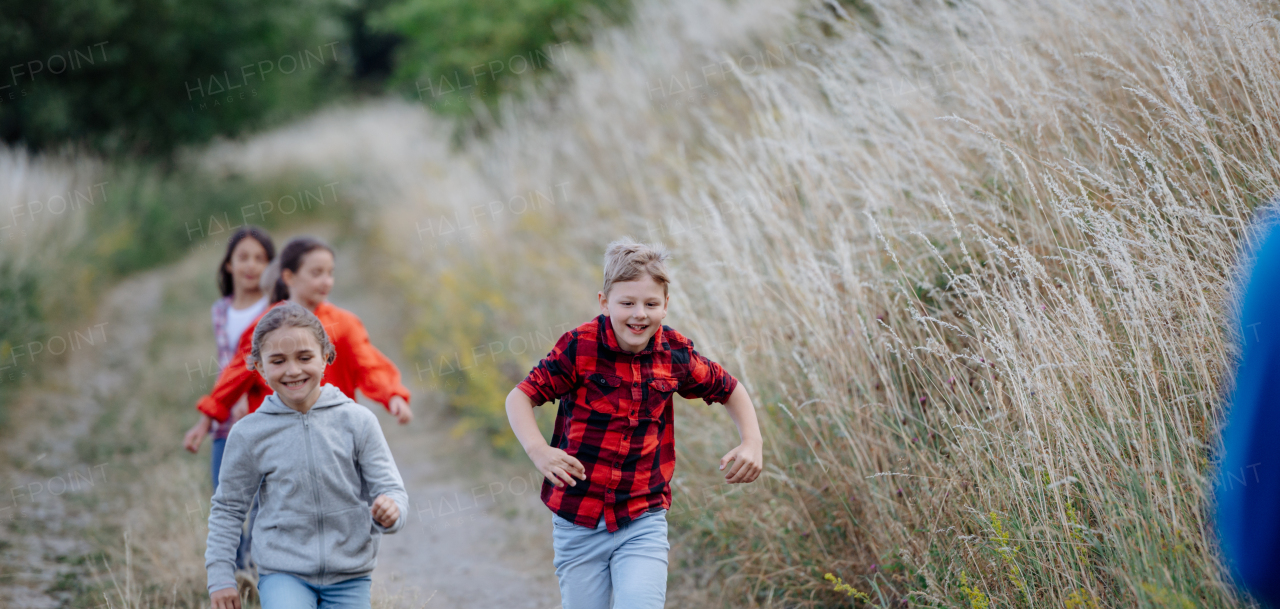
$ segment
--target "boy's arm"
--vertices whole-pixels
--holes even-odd
[[[690,341],[687,373],[680,383],[678,393],[687,399],[702,398],[708,403],[722,402],[739,432],[741,443],[722,457],[720,464],[721,471],[732,461],[733,465],[725,476],[728,483],[749,483],[757,478],[763,467],[763,441],[752,401],[745,387],[717,363],[698,353]]]
[[[763,469],[763,441],[752,401],[745,387],[739,382],[724,405],[726,410],[738,429],[741,443],[721,458],[719,468],[723,471],[730,460],[734,463],[725,476],[728,483],[749,483],[755,480]]]
[[[506,410],[510,425],[522,446],[539,471],[558,488],[565,485],[576,486],[575,478],[586,479],[585,470],[580,461],[560,449],[548,445],[538,427],[533,412],[534,403],[520,386],[510,392],[506,400]]]
[[[408,506],[407,493],[391,452],[376,417],[371,414],[364,418],[366,426],[363,440],[356,452],[356,458],[362,475],[371,495],[376,500],[384,495],[395,503],[399,516],[391,526],[383,526],[375,517],[374,526],[383,534],[391,534],[400,530],[407,520]]]
[[[517,387],[530,399],[533,406],[556,400],[559,396],[567,394],[575,388],[579,380],[575,363],[577,352],[577,339],[572,331],[562,334],[546,357],[539,361],[521,383]]]
[[[234,426],[227,439],[217,490],[211,501],[208,528],[207,547],[205,556],[206,562],[208,590],[210,594],[225,588],[236,588],[236,581],[234,575],[236,550],[240,540],[241,527],[262,479],[239,426]]]
[[[574,478],[585,479],[585,469],[577,459],[560,449],[548,445],[537,425],[532,409],[536,406],[568,393],[573,389],[578,379],[575,363],[577,343],[573,332],[566,332],[560,337],[550,353],[537,364],[523,381],[506,398],[506,410],[510,424],[518,439],[539,471],[558,488],[565,485],[576,486]]]

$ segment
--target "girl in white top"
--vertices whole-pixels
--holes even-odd
[[[275,256],[275,248],[272,240],[265,230],[255,226],[245,226],[236,230],[229,239],[225,255],[218,269],[218,282],[222,297],[212,304],[211,313],[216,343],[219,370],[227,365],[236,352],[242,334],[267,309],[270,298],[259,282],[265,270]],[[224,424],[205,415],[185,434],[184,447],[194,453],[198,451],[206,434],[212,434],[211,469],[214,490],[216,493],[226,440],[232,425],[247,414],[248,404],[246,396],[241,396]],[[237,566],[242,569],[250,567],[248,554],[250,539],[247,535],[242,538],[237,558]]]

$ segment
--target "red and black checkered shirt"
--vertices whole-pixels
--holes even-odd
[[[614,532],[646,511],[671,508],[670,482],[675,468],[673,392],[688,399],[702,398],[708,403],[728,401],[738,381],[716,363],[699,354],[690,340],[668,326],[661,326],[643,351],[634,354],[619,347],[608,316],[602,315],[562,335],[552,350],[518,386],[537,405],[559,398],[560,403],[550,444],[579,459],[585,468],[587,479],[558,488],[544,478],[540,498],[556,514],[581,526],[594,528],[603,512],[608,531]]]

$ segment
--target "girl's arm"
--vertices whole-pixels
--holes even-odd
[[[266,395],[271,393],[258,373],[247,369],[246,361],[252,350],[252,332],[256,326],[256,323],[247,328],[231,361],[222,370],[210,394],[201,398],[197,404],[197,409],[214,419],[225,422],[230,415],[231,409],[240,397],[256,385],[261,385]]]
[[[240,540],[241,527],[262,481],[262,477],[250,452],[250,442],[243,436],[241,425],[233,427],[227,439],[220,474],[218,488],[211,501],[208,528],[207,547],[205,557],[206,563],[208,590],[211,595],[220,590],[237,587],[234,575],[236,550]]]
[[[408,508],[407,493],[391,452],[376,417],[371,414],[363,418],[365,422],[363,438],[355,452],[357,463],[365,484],[369,490],[370,496],[376,500],[371,508],[371,515],[378,530],[387,534],[394,533],[402,528],[407,518]],[[385,506],[387,500],[393,501],[400,515],[391,526],[385,526],[375,518],[390,506]]]
[[[393,399],[397,397],[403,399],[406,410],[410,394],[409,390],[402,384],[400,372],[393,362],[372,345],[364,325],[354,314],[350,314],[344,329],[357,365],[357,388],[367,397],[386,406],[392,414],[401,415],[392,406]],[[401,423],[408,422],[401,419]]]
[[[199,420],[188,430],[184,436],[184,447],[190,452],[197,453],[203,441],[205,435],[209,433],[212,423],[212,419],[209,415],[202,412]]]

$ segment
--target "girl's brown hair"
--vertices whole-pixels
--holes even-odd
[[[289,299],[289,290],[282,277],[282,270],[287,269],[296,274],[301,267],[303,256],[317,249],[324,249],[333,254],[333,249],[323,241],[312,237],[303,236],[292,239],[284,246],[278,259],[272,262],[262,277],[262,288],[269,294],[271,303]]]
[[[231,296],[234,292],[234,284],[232,274],[227,268],[232,258],[235,249],[244,238],[251,238],[255,240],[264,248],[268,263],[272,262],[275,257],[275,248],[272,240],[265,230],[257,226],[247,225],[237,229],[228,240],[226,251],[221,263],[218,268],[218,284],[220,292],[223,296]]]
[[[291,327],[303,328],[312,332],[321,348],[321,355],[327,364],[332,364],[336,356],[336,351],[320,321],[315,315],[302,306],[295,303],[287,303],[272,308],[258,321],[253,336],[251,353],[246,360],[247,366],[252,370],[261,359],[261,348],[268,334],[280,328]]]

